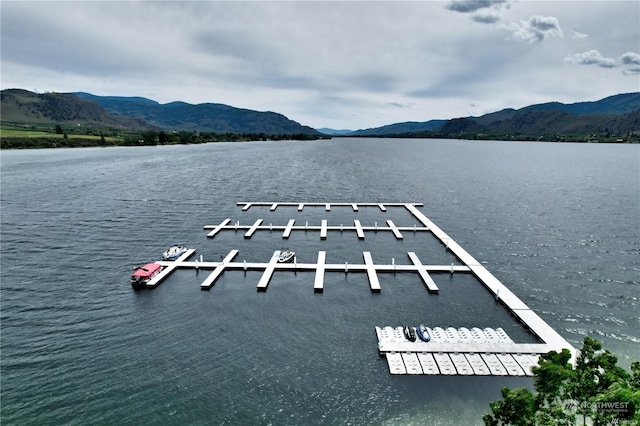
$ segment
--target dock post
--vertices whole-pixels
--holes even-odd
[[[195,261],[195,268],[197,272],[199,269],[199,263],[197,258]]]
[[[345,274],[348,273],[348,262],[345,262]]]
[[[497,287],[496,296],[495,298],[497,302],[498,301],[500,300],[499,292],[501,290],[498,288]]]
[[[454,265],[455,264],[451,263],[450,272],[452,275],[454,272]]]
[[[375,230],[377,233],[378,228],[378,224],[376,220],[374,223]]]
[[[270,231],[272,231],[272,223],[270,223],[269,226]]]
[[[340,224],[340,231],[342,234],[343,230],[343,224]]]
[[[246,260],[244,260],[243,263],[243,269],[246,273],[247,270],[247,267]]]
[[[394,273],[394,275],[396,271],[395,258],[392,258],[392,264]]]
[[[414,224],[413,231],[415,235],[416,229],[416,224]]]

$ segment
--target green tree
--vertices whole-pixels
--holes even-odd
[[[522,388],[510,389],[503,386],[502,391],[503,399],[489,404],[494,415],[485,414],[484,421],[487,426],[509,425],[520,426],[534,426],[535,404],[533,395],[527,388]]]
[[[505,387],[501,390],[503,399],[490,403],[491,413],[484,415],[483,420],[487,426],[509,425],[519,426],[538,425],[572,425],[580,424],[607,425],[620,420],[627,420],[633,424],[640,424],[640,362],[633,362],[631,368],[631,374],[617,365],[617,358],[610,352],[603,349],[599,341],[585,336],[582,349],[573,368],[569,362],[571,355],[566,349],[559,353],[552,351],[540,357],[539,365],[533,368],[535,395],[526,388],[509,389]]]
[[[157,142],[156,137],[156,131],[154,130],[146,130],[141,133],[142,138],[144,146],[145,145],[156,145]]]

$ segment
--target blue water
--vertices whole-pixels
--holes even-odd
[[[314,261],[319,250],[327,250],[327,262],[362,263],[362,251],[371,251],[376,263],[407,262],[406,251],[416,251],[424,263],[451,263],[455,261],[438,243],[417,233],[397,242],[391,233],[371,233],[361,242],[351,233],[330,232],[325,242],[315,233],[295,232],[286,243],[277,232],[258,232],[250,241],[230,230],[208,240],[203,225],[215,225],[227,218],[250,225],[258,218],[283,226],[290,217],[318,225],[323,218],[334,224],[360,219],[364,225],[391,219],[398,225],[414,222],[404,209],[365,208],[354,214],[350,208],[307,208],[300,214],[295,207],[254,207],[243,213],[237,201],[348,202],[418,202],[425,213],[570,342],[579,347],[585,334],[600,339],[625,368],[640,357],[640,255],[640,147],[636,145],[563,144],[437,140],[335,139],[331,141],[224,143],[190,146],[56,150],[1,151],[1,268],[0,272],[1,424],[354,424],[479,424],[491,401],[499,398],[501,386],[531,386],[531,378],[479,377],[395,377],[388,374],[386,362],[378,356],[374,326],[428,323],[437,326],[503,327],[517,342],[533,340],[468,274],[435,275],[441,294],[429,295],[416,274],[380,274],[381,294],[370,293],[366,274],[326,273],[324,293],[313,293],[314,273],[275,273],[266,292],[255,291],[261,272],[228,271],[208,293],[198,289],[207,272],[178,271],[154,290],[133,291],[127,279],[133,265],[156,259],[173,242],[196,247],[207,261],[239,248],[238,260],[267,262],[273,252],[285,246],[295,249],[301,261]]]

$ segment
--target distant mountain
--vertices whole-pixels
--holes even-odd
[[[320,129],[316,129],[321,133],[326,135],[337,136],[351,135],[354,131],[349,129],[340,129],[322,128],[318,128]]]
[[[195,105],[183,102],[174,102],[163,104],[141,97],[129,97],[99,96],[77,91],[75,95],[83,99],[93,101],[115,116],[126,116],[141,119],[156,127],[168,130],[203,131],[221,133],[262,133],[270,135],[282,134],[295,135],[293,134],[319,135],[319,131],[307,126],[303,126],[281,114],[273,112],[262,112],[246,109],[237,108],[223,104],[205,103]]]
[[[422,123],[409,122],[393,124],[377,128],[362,130],[353,133],[354,136],[439,137],[483,137],[487,135],[511,137],[519,135],[537,136],[548,135],[567,135],[601,133],[622,135],[640,132],[640,92],[610,96],[598,101],[567,104],[553,102],[528,106],[520,109],[506,109],[477,117],[456,118],[448,120],[434,120]]]
[[[424,122],[405,122],[392,124],[376,128],[365,129],[352,132],[351,135],[358,136],[377,136],[393,134],[408,134],[417,132],[436,131],[440,129],[448,120],[431,120]]]
[[[70,93],[49,93],[39,94],[20,89],[8,89],[0,92],[1,110],[1,118],[3,122],[20,123],[62,123],[77,124],[87,126],[120,128],[125,129],[140,129],[153,128],[143,120],[121,116],[117,117],[107,112],[99,105],[91,101],[81,99]]]

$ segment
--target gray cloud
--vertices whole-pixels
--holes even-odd
[[[471,19],[477,22],[485,24],[493,24],[500,21],[502,18],[501,14],[495,10],[482,10],[472,15]]]
[[[582,65],[597,65],[604,68],[612,68],[616,66],[614,58],[609,58],[603,57],[601,53],[597,50],[590,50],[584,52],[570,55],[565,58],[565,62],[575,63]]]
[[[450,0],[445,6],[446,9],[456,12],[463,13],[473,13],[478,11],[484,9],[496,6],[500,6],[507,3],[507,0]]]
[[[515,23],[511,24],[511,28],[513,37],[531,43],[541,42],[550,37],[563,37],[563,33],[558,19],[550,16],[546,17],[539,15],[534,15],[530,17],[528,21],[521,21],[520,24]]]
[[[471,19],[476,22],[486,24],[493,24],[500,21],[502,17],[501,9],[505,6],[508,6],[508,0],[451,0],[445,5],[445,9],[456,12],[471,14]]]
[[[416,103],[408,102],[410,103],[392,102],[387,102],[386,105],[394,107],[403,109],[407,108],[411,108]]]

